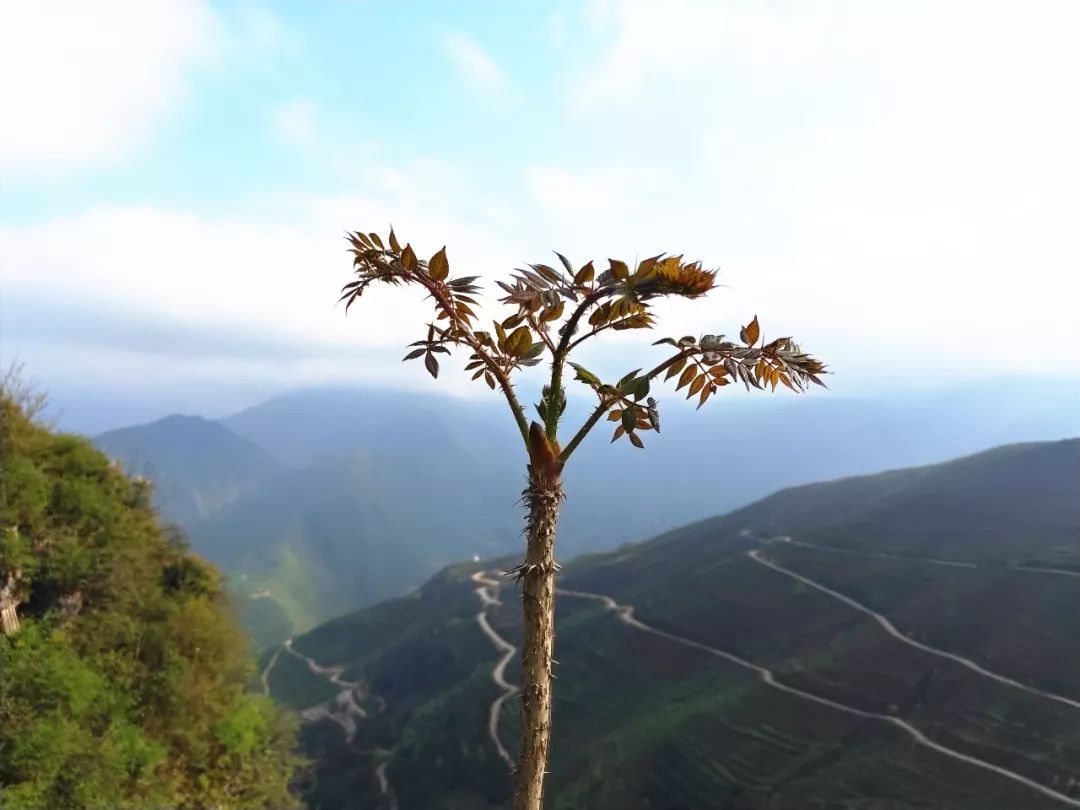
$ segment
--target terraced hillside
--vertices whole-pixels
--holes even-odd
[[[1080,808],[1080,447],[1080,440],[1003,447],[951,463],[791,489],[721,518],[695,524],[638,545],[573,561],[560,579],[554,750],[550,780],[550,806],[560,808]],[[308,791],[312,807],[489,808],[506,806],[510,780],[498,747],[516,749],[516,700],[502,699],[490,729],[491,708],[517,679],[517,657],[508,656],[504,683],[492,673],[520,639],[519,607],[511,586],[490,581],[506,560],[447,569],[415,595],[335,620],[293,641],[293,648],[323,665],[335,664],[380,702],[359,721],[352,741],[330,722],[307,726],[308,749],[320,757]],[[266,677],[271,693],[298,706],[333,691],[312,667],[281,667],[282,655]]]

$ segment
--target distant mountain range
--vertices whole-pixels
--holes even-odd
[[[405,592],[453,560],[509,554],[521,547],[518,497],[523,484],[523,454],[510,419],[497,399],[463,400],[382,390],[322,389],[285,394],[220,421],[178,416],[97,436],[96,444],[131,470],[154,478],[160,511],[183,526],[198,551],[231,572],[248,622],[260,644],[271,644],[339,613]],[[696,413],[676,398],[661,398],[663,434],[652,437],[643,453],[624,444],[609,445],[604,425],[582,446],[567,474],[569,496],[560,528],[560,550],[564,558],[651,536],[680,524],[731,509],[781,487],[901,465],[927,463],[1002,442],[1080,434],[1080,413],[1076,388],[997,384],[898,400],[850,400],[823,393],[803,398],[735,394]],[[567,423],[579,420],[589,404],[571,397]]]
[[[184,525],[191,525],[243,497],[257,491],[280,473],[282,469],[262,448],[219,423],[194,416],[171,415],[154,423],[109,431],[93,438],[97,447],[111,457],[122,460],[129,473],[142,475],[154,480],[158,503],[168,518]]]
[[[548,807],[599,810],[722,808],[948,808],[986,810],[1057,808],[1080,805],[1080,511],[1080,439],[1005,446],[950,462],[785,489],[736,511],[569,563],[559,579],[553,752]],[[264,679],[274,698],[307,711],[306,747],[318,764],[307,790],[311,807],[478,809],[507,807],[510,779],[499,745],[513,758],[517,742],[517,700],[512,696],[498,709],[494,737],[488,723],[491,706],[506,692],[492,677],[503,654],[488,634],[520,647],[520,606],[511,584],[498,584],[498,574],[516,559],[511,557],[446,568],[416,592],[333,620],[264,656]],[[518,657],[510,652],[505,677],[512,686],[518,680]],[[340,674],[330,683],[325,666]]]

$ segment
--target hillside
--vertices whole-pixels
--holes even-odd
[[[51,433],[31,420],[10,396],[0,391],[0,803],[6,810],[173,807],[291,807],[296,803],[289,789],[297,763],[293,722],[263,697],[248,692],[254,673],[247,643],[230,611],[219,572],[189,552],[183,539],[162,527],[150,505],[150,490],[142,480],[131,478],[81,437]]]
[[[513,511],[513,482],[495,480],[487,471],[466,467],[449,476],[446,468],[410,455],[379,457],[358,450],[342,457],[329,458],[300,471],[287,473],[256,494],[228,506],[215,515],[191,526],[193,545],[226,570],[243,573],[239,583],[247,593],[265,594],[259,601],[279,605],[290,625],[308,628],[328,617],[405,592],[431,573],[464,556],[486,556],[511,548],[519,533],[519,521]],[[506,509],[491,506],[506,503]]]
[[[172,418],[98,438],[118,447],[130,468],[152,473],[170,513],[185,512],[181,522],[197,550],[223,567],[243,600],[243,619],[260,644],[270,645],[342,612],[407,592],[452,561],[513,553],[520,547],[522,452],[510,418],[496,398],[472,400],[389,390],[344,388],[299,391],[279,396],[216,423],[194,418]],[[1003,441],[1060,434],[1063,423],[1080,432],[1080,410],[1071,407],[1072,391],[1006,389],[989,402],[980,390],[959,390],[948,396],[914,396],[897,403],[829,397],[752,397],[733,392],[722,409],[697,411],[660,393],[664,433],[652,439],[644,453],[624,444],[610,445],[601,430],[581,446],[567,475],[569,498],[564,507],[560,545],[564,559],[647,538],[680,525],[740,506],[782,487],[905,464],[924,463]],[[739,473],[716,481],[717,458],[740,458]],[[567,422],[580,418],[587,404],[571,393]]]
[[[1044,808],[1080,806],[1080,689],[1073,673],[1080,671],[1080,440],[1008,446],[943,464],[787,489],[728,515],[686,526],[648,542],[574,560],[562,574],[550,806],[558,808],[867,808]],[[337,667],[370,703],[350,742],[333,722],[309,722],[303,736],[320,765],[308,788],[312,806],[339,807],[346,792],[362,798],[360,807],[502,808],[509,794],[508,772],[487,724],[492,704],[504,693],[491,676],[503,653],[484,630],[516,648],[520,634],[519,606],[510,588],[477,571],[505,568],[507,560],[449,568],[413,595],[337,619],[297,638],[267,673],[271,693],[287,704],[307,707],[343,690],[314,673],[302,658]],[[498,707],[496,739],[512,753],[516,743],[515,700]],[[517,655],[508,654],[506,679],[516,682]],[[346,716],[331,706],[331,720]]]
[[[255,491],[278,474],[278,465],[259,446],[237,435],[219,423],[194,416],[172,415],[152,423],[109,431],[94,438],[94,444],[110,457],[119,460],[129,473],[152,478],[155,486],[155,502],[166,518],[187,526],[245,495]]]

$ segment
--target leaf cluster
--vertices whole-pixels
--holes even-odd
[[[639,432],[660,429],[657,402],[648,396],[651,381],[662,372],[668,380],[678,375],[676,390],[687,389],[687,398],[697,397],[700,408],[718,389],[735,381],[759,390],[781,386],[803,392],[810,383],[820,385],[826,366],[807,354],[788,336],[764,342],[756,315],[740,332],[739,344],[720,335],[661,339],[654,344],[674,346],[676,354],[648,373],[637,369],[610,386],[568,357],[577,346],[603,332],[653,328],[655,319],[650,307],[657,298],[676,296],[697,299],[714,288],[716,273],[678,255],[661,254],[639,261],[633,268],[622,260],[608,259],[608,268],[598,273],[592,260],[578,267],[557,251],[557,265],[531,264],[513,271],[509,281],[496,281],[503,294],[499,301],[513,309],[507,317],[492,322],[492,330],[476,329],[476,276],[451,277],[445,247],[426,261],[418,259],[410,243],[402,247],[392,228],[385,244],[377,234],[356,232],[348,235],[356,279],[343,287],[341,298],[349,306],[374,282],[420,284],[434,302],[435,314],[424,339],[414,342],[404,360],[423,358],[431,376],[438,376],[437,354],[448,354],[455,345],[470,350],[466,370],[493,389],[502,388],[528,446],[528,429],[510,379],[517,370],[539,364],[546,354],[552,362],[552,376],[536,406],[549,440],[554,441],[566,403],[561,374],[568,363],[576,372],[576,379],[592,387],[599,399],[598,409],[561,452],[563,462],[603,414],[618,423],[613,440],[626,436],[636,447],[644,447]]]

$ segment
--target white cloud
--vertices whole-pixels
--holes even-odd
[[[460,73],[477,88],[485,90],[499,89],[507,84],[507,77],[495,60],[474,40],[460,33],[453,32],[446,35],[444,39],[444,47]]]
[[[1080,6],[1066,2],[1035,5],[944,3],[772,3],[626,0],[593,4],[588,21],[608,42],[565,88],[574,130],[602,141],[609,153],[583,170],[549,165],[531,175],[529,188],[538,207],[567,206],[562,227],[625,253],[672,247],[723,265],[731,289],[715,295],[729,322],[757,311],[769,326],[797,333],[851,377],[872,370],[909,378],[1011,372],[1080,373],[1080,325],[1071,302],[1080,298],[1080,249],[1073,224],[1080,220],[1080,107],[1070,103],[1080,60],[1071,35],[1080,25]],[[627,203],[626,173],[644,156],[667,179],[644,205]],[[582,221],[580,199],[590,200],[590,218]]]
[[[359,228],[386,233],[389,221],[425,257],[446,244],[454,273],[498,274],[516,262],[492,228],[471,224],[468,208],[460,215],[440,203],[440,193],[418,203],[410,192],[418,182],[431,189],[441,175],[453,175],[450,167],[422,164],[396,173],[385,169],[387,185],[364,196],[281,196],[252,207],[252,215],[205,217],[151,207],[98,207],[84,213],[28,227],[0,228],[0,282],[9,308],[33,301],[34,310],[14,313],[14,325],[48,315],[60,318],[52,329],[6,329],[4,356],[20,353],[34,366],[39,357],[52,373],[61,357],[66,378],[132,380],[145,367],[159,363],[163,374],[183,376],[196,367],[232,369],[229,378],[257,379],[283,385],[347,379],[416,386],[430,385],[422,370],[400,362],[406,343],[423,336],[423,325],[432,318],[432,306],[417,290],[375,285],[346,317],[336,293],[351,276],[344,232]],[[472,392],[476,387],[447,367],[447,374],[438,383],[441,390]],[[129,357],[119,364],[103,358]]]
[[[32,2],[6,4],[0,29],[0,103],[5,123],[0,128],[0,170],[6,174],[49,175],[114,162],[141,146],[185,95],[187,72],[212,56],[219,31],[217,19],[202,0],[159,0],[151,4],[134,0],[101,0],[90,4],[76,0],[36,0]]]

